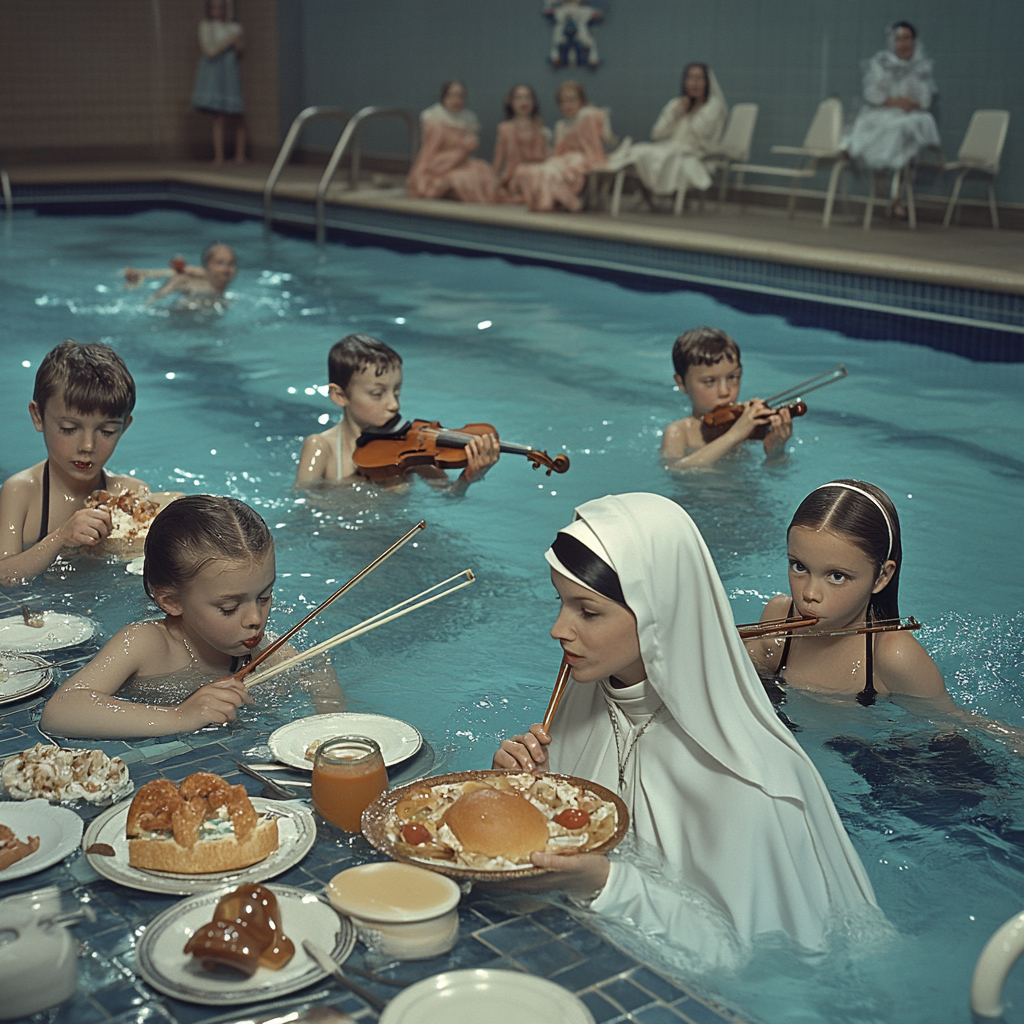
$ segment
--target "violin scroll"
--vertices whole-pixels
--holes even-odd
[[[570,467],[569,458],[563,453],[559,453],[552,459],[546,452],[530,449],[525,455],[535,470],[543,466],[547,467],[546,475],[550,476],[553,472],[564,474]]]

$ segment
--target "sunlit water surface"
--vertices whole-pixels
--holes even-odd
[[[468,566],[479,580],[468,590],[346,645],[334,659],[349,708],[412,720],[451,770],[486,766],[499,739],[541,716],[560,655],[546,633],[557,608],[541,553],[577,504],[608,492],[651,490],[678,500],[693,515],[710,545],[740,621],[757,619],[763,599],[786,585],[784,527],[807,491],[835,476],[869,479],[889,492],[900,511],[905,539],[900,608],[928,624],[919,635],[938,663],[956,700],[979,712],[1024,726],[1020,431],[1024,366],[983,364],[908,344],[858,341],[827,330],[794,328],[778,317],[739,312],[696,292],[643,293],[560,271],[482,259],[331,246],[324,261],[307,240],[262,239],[259,225],[212,223],[181,212],[155,211],[112,218],[17,216],[1,242],[0,361],[7,399],[1,413],[4,476],[44,457],[26,410],[38,361],[62,337],[110,343],[125,357],[140,390],[134,421],[110,466],[139,476],[155,488],[231,494],[257,507],[274,532],[279,573],[271,626],[284,629],[422,517],[430,528],[307,630],[303,643],[320,640]],[[994,928],[1024,904],[1024,824],[1021,762],[977,734],[936,740],[936,731],[887,701],[870,710],[796,693],[785,708],[830,787],[896,934],[838,941],[827,956],[809,961],[769,941],[743,970],[703,976],[707,989],[765,1022],[966,1021],[969,978],[978,952]],[[461,501],[418,483],[386,492],[370,485],[300,496],[291,490],[300,443],[335,411],[322,394],[329,345],[353,330],[378,335],[405,358],[404,413],[454,426],[481,420],[495,423],[503,438],[570,454],[569,474],[547,478],[509,455]],[[662,425],[687,411],[671,381],[670,344],[681,331],[706,322],[724,328],[742,345],[746,395],[769,395],[842,362],[851,377],[811,398],[784,465],[762,469],[754,446],[711,471],[674,479],[659,466],[657,451]],[[214,239],[236,247],[240,268],[225,316],[179,313],[144,305],[145,292],[121,289],[123,266],[163,266],[178,251],[193,259]],[[31,587],[46,603],[93,615],[108,633],[152,611],[139,580],[116,565],[80,558],[60,563]],[[284,720],[295,708],[270,694],[245,715]],[[1017,971],[1006,990],[1012,1002],[1024,1000],[1024,971]]]

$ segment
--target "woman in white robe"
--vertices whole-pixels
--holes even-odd
[[[633,144],[627,153],[617,154],[619,164],[632,162],[645,186],[654,194],[675,194],[680,188],[704,191],[711,185],[711,177],[702,160],[714,149],[720,138],[727,116],[727,104],[713,72],[703,63],[692,63],[683,72],[681,95],[668,101],[650,133],[654,142]]]
[[[706,546],[689,516],[676,503],[658,495],[638,493],[606,497],[583,504],[546,554],[563,607],[552,631],[572,668],[572,678],[549,737],[540,726],[503,742],[492,763],[499,769],[548,769],[594,780],[619,793],[628,805],[637,846],[649,857],[533,854],[533,864],[551,869],[551,886],[594,896],[590,908],[689,949],[711,963],[731,963],[736,947],[763,933],[782,932],[803,947],[820,950],[833,919],[876,907],[872,887],[818,772],[774,712],[736,630],[728,599]]]
[[[940,146],[940,138],[934,117],[928,110],[937,90],[932,74],[932,61],[926,57],[923,44],[917,39],[914,26],[903,21],[889,28],[889,48],[878,53],[866,63],[862,93],[868,106],[862,108],[842,144],[853,159],[861,161],[870,171],[900,170],[926,146]]]

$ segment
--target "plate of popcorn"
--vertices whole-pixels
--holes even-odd
[[[575,776],[480,770],[446,774],[418,781],[382,794],[363,812],[362,831],[372,845],[393,859],[426,867],[458,879],[493,881],[526,877],[546,873],[531,863],[530,853],[603,853],[617,846],[629,828],[629,812],[620,797],[598,784]]]
[[[0,781],[9,798],[19,801],[41,799],[54,803],[66,803],[81,799],[90,804],[99,806],[119,800],[131,792],[134,786],[130,778],[127,764],[119,757],[111,758],[99,749],[71,748],[39,743],[35,747],[7,758],[0,769]]]

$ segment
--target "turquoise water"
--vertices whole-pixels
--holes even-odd
[[[831,477],[860,477],[886,488],[900,511],[905,537],[900,609],[927,623],[921,634],[961,705],[1024,726],[1020,516],[1024,463],[1019,454],[1024,365],[983,364],[901,343],[867,342],[735,310],[696,292],[642,293],[570,273],[485,259],[332,246],[323,260],[305,240],[262,238],[259,225],[216,223],[178,212],[155,211],[114,218],[17,216],[0,243],[0,362],[7,398],[1,413],[3,475],[40,460],[44,449],[25,411],[38,361],[62,337],[110,343],[125,357],[139,388],[136,417],[109,465],[155,487],[232,494],[256,506],[276,533],[279,577],[271,626],[284,629],[422,517],[429,528],[307,631],[317,641],[468,566],[479,578],[474,587],[343,647],[334,660],[351,708],[411,719],[453,770],[486,765],[500,737],[540,717],[560,658],[547,632],[556,609],[541,552],[578,503],[607,492],[651,489],[680,501],[705,533],[741,622],[757,619],[763,599],[786,585],[784,526],[804,494]],[[967,987],[975,958],[994,927],[1024,906],[1020,762],[983,737],[936,745],[935,731],[888,702],[868,711],[796,694],[786,708],[829,785],[897,933],[835,951],[811,964],[777,947],[760,949],[742,972],[703,977],[710,991],[764,1021],[967,1021]],[[403,413],[454,425],[483,420],[496,424],[503,438],[570,454],[571,472],[548,478],[509,455],[460,502],[418,483],[385,494],[371,485],[300,496],[290,490],[299,446],[334,408],[316,389],[326,383],[327,348],[351,330],[376,334],[405,358]],[[712,471],[674,479],[657,462],[660,428],[686,411],[673,387],[669,351],[676,334],[705,322],[727,329],[743,348],[745,395],[768,395],[842,362],[851,377],[811,397],[785,465],[763,469],[753,447]],[[127,264],[162,267],[178,251],[193,259],[214,239],[236,247],[240,268],[225,316],[178,313],[143,305],[144,292],[122,290],[118,271]],[[97,618],[108,632],[151,611],[138,580],[117,566],[80,558],[57,566],[32,585],[32,593]],[[1024,1000],[1024,970],[1012,974],[1008,995]]]

